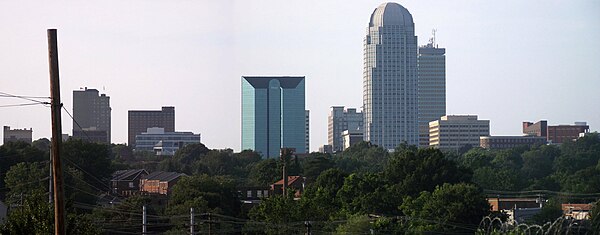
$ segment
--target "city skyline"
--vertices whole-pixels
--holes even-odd
[[[113,143],[124,143],[127,139],[127,111],[174,105],[178,110],[177,121],[179,129],[202,133],[204,143],[211,148],[230,148],[240,150],[240,99],[239,77],[245,74],[294,74],[308,76],[306,108],[311,110],[311,146],[313,151],[327,142],[327,115],[330,106],[360,107],[362,102],[362,40],[369,15],[383,1],[281,3],[269,1],[253,3],[226,1],[217,3],[141,3],[53,4],[40,2],[32,5],[6,2],[0,3],[0,22],[0,28],[6,35],[0,41],[0,47],[6,54],[0,58],[1,91],[19,95],[45,96],[49,93],[46,36],[46,28],[58,28],[62,99],[67,111],[73,108],[71,92],[82,87],[95,88],[111,97]],[[597,105],[600,69],[596,65],[600,61],[599,20],[600,3],[578,1],[569,3],[536,1],[523,3],[516,1],[496,3],[424,1],[416,2],[397,1],[412,13],[420,46],[426,44],[432,27],[437,29],[438,45],[447,49],[447,114],[475,114],[491,121],[490,132],[494,135],[514,135],[520,133],[520,122],[527,120],[547,120],[552,125],[586,121],[594,132],[600,125],[600,111],[586,107]],[[33,139],[50,136],[50,110],[45,107],[0,108],[0,124],[17,128],[33,128]],[[63,112],[63,132],[68,133],[72,128],[71,120]],[[0,105],[22,103],[18,100],[2,98]],[[229,89],[209,89],[218,85]],[[51,16],[44,12],[57,12]]]

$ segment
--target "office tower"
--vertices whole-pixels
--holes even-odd
[[[306,148],[305,153],[309,153],[310,151],[310,112],[309,110],[305,110],[305,146]]]
[[[32,128],[28,129],[13,129],[11,130],[10,126],[4,126],[3,129],[3,143],[5,144],[9,142],[24,141],[22,142],[32,143]]]
[[[429,122],[437,120],[446,114],[446,96],[445,49],[437,47],[435,43],[435,31],[434,29],[433,36],[427,45],[419,47],[418,56],[418,109],[419,113],[418,117],[419,121],[419,147],[429,147]]]
[[[443,116],[438,120],[433,121],[429,123],[430,131],[430,146],[436,148],[444,150],[454,150],[456,151],[463,147],[475,147],[480,146],[480,137],[485,136],[489,136],[489,120],[478,120],[477,115],[446,115],[448,116]]]
[[[73,137],[87,140],[89,135],[85,135],[85,131],[94,131],[94,139],[89,139],[92,141],[108,143],[111,143],[111,117],[110,98],[104,94],[99,94],[99,91],[95,89],[88,89],[87,87],[82,90],[73,90]]]
[[[342,151],[344,149],[342,132],[350,130],[349,131],[354,134],[358,132],[362,132],[363,128],[363,113],[358,111],[354,108],[347,108],[346,110],[344,106],[332,106],[330,112],[328,116],[328,145],[331,145],[334,152]]]
[[[135,148],[135,136],[147,131],[147,128],[157,127],[160,128],[164,128],[164,132],[175,132],[175,112],[174,107],[166,106],[159,110],[128,110],[128,144]]]
[[[393,149],[404,142],[413,145],[418,145],[418,110],[417,57],[417,37],[415,36],[412,16],[407,9],[397,3],[384,3],[375,9],[371,16],[364,43],[363,102],[364,124],[364,139],[387,149]]]
[[[297,153],[306,153],[306,124],[305,101],[305,77],[266,77],[242,76],[242,149],[250,149],[261,153],[264,158],[277,158],[280,154],[280,148],[295,148]]]

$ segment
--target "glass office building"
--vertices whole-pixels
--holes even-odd
[[[413,145],[418,145],[418,111],[417,60],[417,37],[415,36],[413,18],[407,9],[396,3],[384,3],[375,9],[371,16],[364,43],[363,98],[364,132],[364,139],[387,149],[393,149],[404,142]]]
[[[297,153],[306,153],[306,148],[305,127],[306,123],[305,116],[305,77],[268,77],[242,76],[242,149],[250,149],[261,153],[264,158],[274,158],[279,157],[280,152],[280,148],[295,148]]]

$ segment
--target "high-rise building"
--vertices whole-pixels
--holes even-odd
[[[480,146],[480,137],[485,136],[489,136],[489,126],[490,120],[478,120],[477,115],[448,115],[442,117],[438,120],[433,121],[429,123],[430,129],[430,146],[436,148],[444,150],[458,150],[463,147],[467,146],[474,147]]]
[[[429,122],[437,120],[446,114],[446,95],[445,48],[438,48],[435,42],[435,30],[434,35],[427,45],[419,47],[418,56],[418,109],[419,113],[418,117],[419,121],[419,147],[429,147]]]
[[[85,132],[85,130],[95,130],[95,136],[102,135],[102,132],[105,132],[105,137],[101,137],[91,140],[100,142],[111,143],[111,116],[110,97],[99,93],[98,89],[88,89],[87,87],[83,90],[73,90],[73,133],[77,133],[81,131]],[[85,139],[86,139],[85,135],[79,137]]]
[[[135,148],[136,139],[136,135],[139,135],[144,132],[149,128],[157,127],[158,128],[164,128],[164,132],[175,132],[175,112],[174,107],[166,106],[159,110],[128,110],[128,144]]]
[[[403,142],[413,145],[418,145],[418,122],[417,39],[412,16],[407,9],[396,3],[384,3],[375,9],[371,16],[364,43],[363,99],[364,127],[364,139],[387,149],[393,149]]]
[[[4,126],[3,129],[3,143],[5,144],[9,142],[24,141],[22,142],[32,143],[32,128],[28,129],[11,129],[10,126]]]
[[[357,112],[357,109],[353,108],[349,108],[345,109],[344,106],[332,106],[330,112],[328,116],[328,145],[331,145],[334,152],[342,151],[344,149],[342,133],[345,131],[349,130],[353,133],[360,131],[362,134],[363,126],[363,112]]]
[[[241,141],[242,149],[250,149],[261,153],[264,158],[270,158],[279,157],[281,148],[295,148],[297,153],[306,153],[306,124],[305,101],[305,77],[270,77],[242,76],[242,139]]]

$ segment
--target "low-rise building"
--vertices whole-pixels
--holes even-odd
[[[112,175],[111,183],[112,193],[124,196],[128,196],[137,194],[140,190],[140,180],[148,175],[147,171],[143,169],[132,169],[130,170],[123,170],[117,171]]]
[[[186,176],[184,173],[172,172],[157,171],[151,173],[144,177],[140,181],[140,191],[152,194],[169,195],[173,187],[181,177]]]
[[[571,141],[575,140],[579,137],[581,133],[589,133],[589,127],[586,122],[575,122],[574,125],[548,125],[546,120],[542,120],[535,123],[527,122],[523,122],[523,134],[527,135],[542,136],[547,138],[547,142],[551,144],[559,144],[563,143],[567,141]]]
[[[592,209],[593,205],[591,204],[563,204],[561,205],[562,209],[564,218],[565,216],[567,219],[586,220],[590,219],[590,213]]]
[[[3,143],[5,144],[9,142],[21,141],[29,143],[32,143],[32,128],[28,129],[10,129],[10,126],[4,126],[3,129]]]
[[[448,116],[443,116],[438,120],[433,121],[429,123],[430,147],[437,148],[443,150],[457,150],[465,146],[470,146],[475,147],[480,145],[480,136],[489,136],[490,122],[489,120],[478,120],[477,115],[446,115]]]
[[[342,132],[343,146],[343,150],[345,150],[349,148],[353,145],[362,141],[363,141],[363,132],[360,130],[346,130]]]
[[[286,189],[288,190],[292,190],[295,192],[294,194],[296,198],[299,198],[302,194],[304,190],[305,182],[305,181],[304,177],[298,176],[288,176],[288,180]],[[278,181],[271,185],[271,188],[272,194],[281,195],[283,194],[283,190],[284,180],[282,179]]]
[[[535,145],[541,145],[546,144],[546,138],[537,136],[481,136],[480,139],[480,147],[487,149],[508,149],[521,146],[526,146],[531,147]]]
[[[540,198],[503,198],[498,197],[494,198],[488,198],[487,200],[491,207],[491,211],[497,211],[510,210],[514,208],[538,208],[542,206],[541,202],[542,202]]]
[[[258,186],[256,187],[244,187],[238,188],[238,192],[240,197],[240,200],[245,204],[253,204],[258,203],[264,198],[266,198],[270,196],[271,192],[271,188],[267,186]]]
[[[319,152],[322,153],[329,153],[329,154],[333,153],[333,146],[331,145],[322,145],[324,146],[319,147]]]
[[[157,155],[163,155],[170,156],[174,155],[177,150],[188,144],[199,143],[201,142],[200,134],[195,134],[191,132],[165,132],[163,128],[158,128],[148,128],[147,131],[135,136],[136,142],[135,147],[135,151],[153,151]]]

